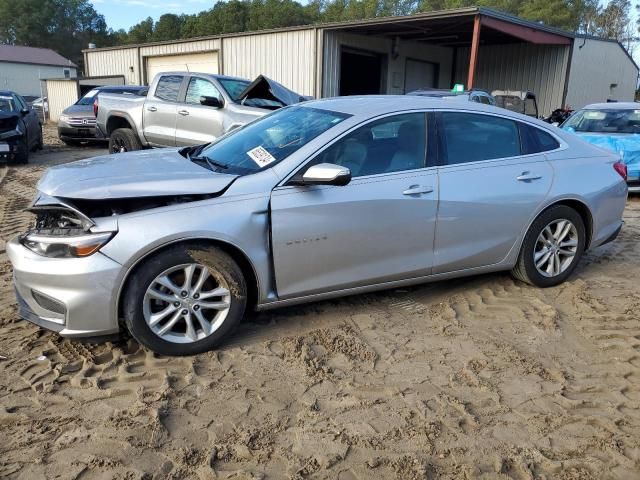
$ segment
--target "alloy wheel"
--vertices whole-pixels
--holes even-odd
[[[143,301],[143,312],[145,321],[151,330],[163,340],[174,343],[192,343],[203,339],[214,333],[223,324],[231,305],[231,296],[229,288],[221,275],[200,264],[192,263],[176,266],[166,270],[156,277],[147,289]]]
[[[127,152],[127,149],[123,139],[119,138],[116,138],[112,140],[111,153],[123,153]]]
[[[538,272],[545,277],[554,277],[559,275],[566,271],[573,262],[577,252],[578,246],[578,232],[574,224],[570,221],[566,219],[556,219],[547,225],[538,236],[534,250],[534,263]]]

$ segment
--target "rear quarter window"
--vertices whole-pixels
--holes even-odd
[[[550,134],[538,128],[525,124],[519,124],[522,147],[522,154],[532,154],[550,151],[554,150],[560,147],[559,142]]]

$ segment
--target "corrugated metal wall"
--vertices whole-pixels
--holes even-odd
[[[563,95],[567,68],[569,57],[569,46],[547,45],[540,45],[521,43],[517,44],[480,46],[474,87],[491,90],[528,90],[536,94],[540,114],[547,116],[555,109],[562,106]],[[456,83],[466,84],[467,80],[470,48],[458,48],[455,76]]]
[[[220,42],[219,38],[210,38],[208,39],[191,41],[144,46],[140,48],[140,55],[143,57],[154,56],[173,55],[185,53],[195,53],[219,50],[220,46]]]
[[[64,71],[69,70],[71,79],[76,77],[76,67],[46,66],[2,62],[0,65],[0,89],[4,89],[14,91],[20,95],[33,96],[41,96],[41,79],[54,78],[65,78]]]
[[[323,97],[337,96],[339,92],[340,60],[342,46],[387,55],[386,94],[404,94],[404,79],[406,62],[407,58],[435,63],[439,66],[438,87],[448,89],[451,85],[451,69],[453,58],[453,50],[449,48],[406,41],[400,41],[396,58],[391,57],[392,40],[387,38],[358,35],[345,32],[326,30],[324,34],[322,49],[324,53],[323,63],[322,92]]]
[[[126,80],[126,84],[137,85],[141,83],[141,74],[138,59],[138,48],[121,48],[121,49],[89,51],[86,55],[86,75],[94,77],[99,76],[104,76],[123,75]]]
[[[293,31],[239,36],[223,38],[223,74],[253,79],[261,73],[279,82],[298,93],[305,95],[316,95],[315,76],[316,54],[315,49],[316,41],[315,28]]]
[[[60,114],[66,108],[74,103],[78,100],[78,84],[76,80],[47,80],[46,85],[49,108],[49,117],[50,121],[57,122]]]
[[[590,103],[604,102],[608,99],[623,101],[634,101],[638,75],[637,68],[618,43],[608,41],[578,38],[574,40],[574,47],[571,62],[566,102],[574,109],[579,109]],[[618,85],[612,88],[611,84]]]

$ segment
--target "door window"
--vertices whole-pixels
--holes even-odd
[[[186,98],[186,103],[200,105],[200,97],[204,96],[220,98],[220,93],[216,87],[209,81],[201,78],[195,77],[191,78],[187,89]]]
[[[157,85],[155,93],[155,97],[165,101],[176,102],[178,98],[179,91],[182,83],[183,77],[178,75],[168,75],[160,78]]]
[[[354,131],[332,145],[314,159],[313,164],[328,163],[339,165],[349,168],[353,177],[386,173],[413,169],[424,168],[426,159],[426,115],[422,113],[413,113],[387,117],[370,123]]]
[[[456,112],[442,112],[441,117],[441,127],[445,150],[444,155],[447,165],[457,164],[517,156],[521,154],[518,130],[516,122],[495,116]]]

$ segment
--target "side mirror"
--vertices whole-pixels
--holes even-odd
[[[201,96],[200,99],[200,104],[206,106],[208,106],[216,108],[222,108],[223,104],[222,100],[221,99],[217,97],[207,96]]]
[[[348,184],[351,179],[351,172],[348,168],[328,163],[323,163],[309,167],[302,176],[301,181],[296,182],[297,184],[308,185],[326,185],[343,186]]]
[[[20,112],[22,116],[25,116],[30,113],[30,110],[26,108],[25,108],[20,111]]]

